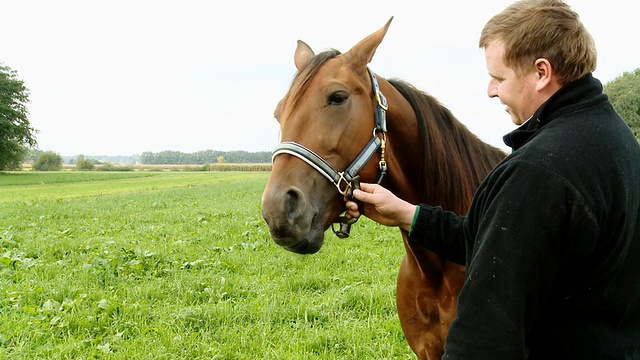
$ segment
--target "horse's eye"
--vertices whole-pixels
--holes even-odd
[[[343,103],[348,99],[348,95],[346,92],[342,91],[338,91],[331,94],[328,99],[328,103],[331,105],[339,105]]]

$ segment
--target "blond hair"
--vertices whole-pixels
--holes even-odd
[[[506,65],[512,67],[517,73],[522,74],[530,70],[537,58],[545,58],[550,62],[554,70],[559,76],[559,81],[563,84],[574,81],[595,70],[597,61],[597,53],[593,39],[581,22],[577,13],[561,0],[522,0],[514,3],[488,21],[481,33],[479,44],[481,48],[485,48],[494,41],[501,41],[505,47],[504,61]]]

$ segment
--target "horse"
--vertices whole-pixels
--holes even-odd
[[[341,237],[347,236],[350,222],[340,215],[345,211],[345,197],[349,197],[361,181],[380,183],[401,198],[412,203],[429,203],[460,214],[466,213],[476,189],[486,175],[505,155],[501,150],[483,142],[454,117],[450,111],[433,97],[405,81],[379,77],[368,67],[393,18],[382,27],[363,39],[345,53],[332,49],[317,54],[305,43],[299,40],[294,55],[294,61],[297,71],[285,96],[277,105],[274,114],[280,126],[281,141],[273,152],[272,169],[262,197],[262,215],[268,226],[272,240],[286,249],[301,254],[310,254],[319,251],[323,244],[325,231],[337,223],[341,228],[333,231]],[[406,254],[402,261],[397,278],[396,303],[400,324],[408,344],[419,359],[441,359],[449,327],[455,316],[458,295],[464,281],[464,267],[409,241],[407,232],[401,230]]]

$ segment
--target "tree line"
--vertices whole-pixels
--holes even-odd
[[[197,164],[220,163],[271,163],[271,152],[265,151],[255,152],[241,151],[224,151],[206,150],[189,153],[168,150],[159,152],[143,152],[140,156],[140,161],[142,164],[155,165],[188,165]]]

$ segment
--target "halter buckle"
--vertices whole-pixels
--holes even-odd
[[[339,177],[338,181],[334,183],[339,193],[343,195],[343,196],[347,196],[351,188],[351,181],[350,181],[344,176],[344,172],[338,172]]]
[[[386,98],[378,88],[376,92],[376,97],[378,105],[385,111],[389,110],[388,109],[388,103]]]

